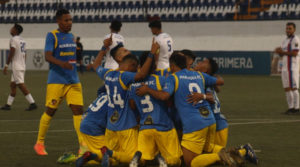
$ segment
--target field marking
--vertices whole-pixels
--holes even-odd
[[[299,118],[298,120],[271,120],[270,118],[270,121],[264,121],[248,122],[231,123],[228,124],[232,126],[237,125],[243,125],[260,124],[267,124],[284,123],[291,123],[300,122]],[[38,133],[38,131],[17,131],[13,132],[7,131],[9,132],[0,132],[0,134],[10,134],[27,133]],[[72,130],[48,130],[49,133],[56,133],[67,132],[71,132],[75,131],[74,129]],[[260,119],[263,120],[265,119]],[[71,118],[70,120],[72,120]]]

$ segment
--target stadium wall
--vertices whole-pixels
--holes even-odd
[[[190,49],[196,52],[197,56],[204,57],[214,56],[216,60],[221,68],[221,73],[232,74],[270,74],[271,52],[275,47],[280,45],[285,36],[285,25],[287,21],[248,21],[246,22],[183,22],[175,23],[171,22],[163,23],[163,31],[168,33],[173,37],[175,50]],[[57,28],[57,24],[23,24],[24,30],[22,35],[27,42],[27,50],[32,50],[31,54],[28,54],[27,69],[32,70],[44,70],[48,69],[48,65],[43,58],[43,50],[46,33]],[[73,25],[72,32],[75,36],[80,36],[84,46],[85,54],[84,63],[90,61],[97,53],[102,44],[103,37],[109,32],[109,23],[83,23]],[[151,43],[153,37],[148,27],[147,23],[123,23],[123,27],[121,33],[125,38],[125,46],[130,50],[139,52],[145,50],[149,50]],[[3,67],[8,47],[10,37],[9,30],[12,25],[8,24],[0,24],[0,34],[1,38],[0,43],[0,67]],[[300,21],[293,21],[298,25]]]

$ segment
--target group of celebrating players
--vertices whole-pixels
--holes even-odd
[[[220,112],[220,104],[217,93],[224,81],[221,77],[215,75],[218,69],[216,62],[211,58],[195,63],[195,56],[191,50],[173,51],[173,39],[166,33],[162,32],[161,21],[155,20],[150,22],[149,26],[154,36],[150,51],[144,53],[138,58],[124,47],[124,38],[119,34],[122,24],[118,21],[113,21],[110,26],[111,33],[106,36],[102,47],[95,60],[88,68],[93,68],[97,74],[104,82],[104,86],[99,88],[97,97],[89,106],[85,113],[83,113],[83,103],[80,83],[76,71],[76,45],[73,41],[74,37],[70,32],[72,24],[71,14],[65,9],[59,9],[56,14],[59,29],[53,31],[47,34],[45,51],[46,59],[50,64],[46,100],[46,111],[41,118],[38,137],[34,149],[38,155],[47,155],[44,144],[45,136],[53,116],[63,98],[66,98],[67,102],[74,114],[74,126],[77,133],[80,146],[80,154],[76,161],[76,167],[82,166],[90,161],[99,161],[103,167],[118,165],[120,163],[125,163],[132,167],[140,165],[179,166],[183,165],[187,166],[198,167],[208,166],[212,164],[219,163],[234,167],[243,165],[245,160],[257,164],[258,160],[253,149],[249,143],[238,147],[226,148],[228,133],[228,125],[226,119]],[[105,67],[100,66],[105,58]]]

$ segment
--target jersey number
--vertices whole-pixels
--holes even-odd
[[[190,83],[189,85],[189,89],[190,93],[197,92],[197,93],[201,93],[201,90],[198,84],[196,83]],[[201,100],[197,103],[201,103],[204,101],[202,100]]]
[[[21,53],[22,51],[24,54],[25,50],[25,43],[24,42],[20,42]]]
[[[150,97],[151,96],[147,95],[146,94],[145,99],[141,100],[141,104],[143,105],[147,105],[148,107],[147,108],[143,108],[143,112],[145,113],[152,112],[154,108],[152,102],[150,101]]]
[[[97,100],[95,106],[92,104],[88,107],[90,108],[92,112],[96,112],[99,111],[100,108],[105,104],[107,100],[107,96],[103,96]]]
[[[124,100],[122,99],[120,94],[118,93],[117,86],[114,86],[113,99],[113,104],[110,97],[110,91],[108,85],[105,85],[107,91],[108,97],[108,106],[112,108],[116,107],[115,106],[115,105],[119,105],[122,108],[124,108]]]
[[[168,52],[171,52],[172,49],[171,42],[169,39],[167,42],[168,48]]]

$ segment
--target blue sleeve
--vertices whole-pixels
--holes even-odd
[[[49,32],[46,37],[45,48],[45,52],[49,51],[53,52],[55,45],[54,47],[55,43],[55,39],[52,33]]]
[[[123,72],[121,75],[121,79],[123,83],[127,86],[135,81],[134,79],[136,74],[137,73],[129,72]]]
[[[214,86],[216,84],[217,78],[209,75],[205,73],[202,73],[203,76],[205,81],[205,87]]]
[[[135,90],[131,87],[133,86],[130,86],[128,94],[129,98],[130,99],[134,99],[135,94]]]
[[[99,66],[96,70],[96,72],[101,79],[104,80],[105,75],[109,69],[104,68],[101,66]]]
[[[163,92],[164,91],[170,94],[171,95],[173,94],[175,90],[174,91],[175,87],[175,79],[173,75],[169,76],[166,80],[163,88]]]

